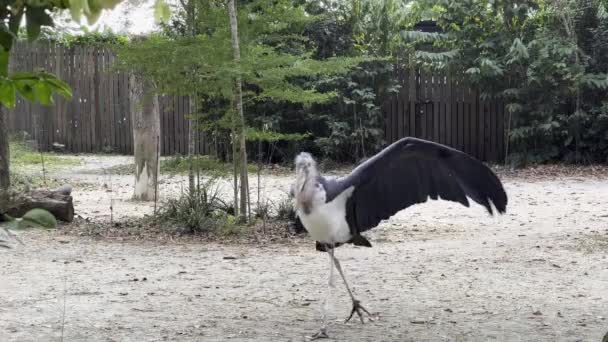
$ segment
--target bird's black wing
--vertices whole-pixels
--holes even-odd
[[[354,190],[346,204],[346,218],[353,233],[356,234],[377,226],[381,220],[387,219],[401,210],[415,204],[426,202],[429,197],[435,200],[439,198],[460,203],[468,207],[469,203],[467,197],[482,205],[492,214],[491,202],[501,214],[506,211],[507,196],[499,179],[491,170],[478,160],[462,152],[443,145],[415,138],[404,138],[389,146],[379,153],[354,169],[351,174],[341,180],[333,187],[336,193],[354,186]]]

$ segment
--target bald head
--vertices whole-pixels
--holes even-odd
[[[295,161],[296,173],[299,175],[303,175],[307,176],[310,174],[317,174],[317,166],[316,162],[310,153],[302,152],[296,156]]]

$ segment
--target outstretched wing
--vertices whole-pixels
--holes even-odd
[[[499,179],[491,170],[478,160],[462,152],[440,144],[415,138],[403,138],[388,147],[353,170],[350,175],[340,180],[334,188],[340,191],[354,186],[354,190],[346,205],[346,218],[352,230],[356,233],[370,229],[378,225],[381,220],[387,219],[401,210],[415,204],[426,202],[429,197],[435,200],[439,198],[460,203],[468,208],[469,204],[467,197],[484,206],[491,215],[493,213],[491,202],[501,214],[506,211],[507,196]]]

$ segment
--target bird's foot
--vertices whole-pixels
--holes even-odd
[[[321,339],[325,339],[329,338],[329,335],[328,335],[325,327],[324,327],[320,329],[320,331],[311,336],[308,337],[308,340],[311,341]]]
[[[346,320],[345,323],[349,322],[353,316],[355,312],[356,312],[360,319],[362,324],[364,324],[363,313],[366,313],[369,317],[369,321],[373,321],[372,316],[372,314],[361,305],[360,301],[355,299],[354,301],[353,299],[353,307],[349,316]]]

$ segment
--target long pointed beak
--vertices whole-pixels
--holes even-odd
[[[300,192],[302,192],[308,181],[308,177],[306,177],[305,181],[304,181],[300,190]],[[307,174],[308,176],[308,173]]]

